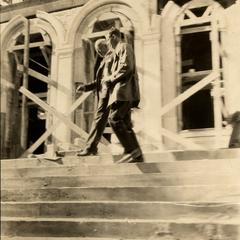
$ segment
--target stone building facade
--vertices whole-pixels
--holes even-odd
[[[89,96],[83,104],[70,114],[71,106],[78,97],[74,91],[79,83],[89,82],[93,79],[95,55],[93,45],[96,39],[103,37],[111,26],[118,26],[123,34],[123,40],[132,44],[135,52],[142,98],[140,108],[134,111],[133,116],[136,132],[142,145],[152,149],[166,150],[170,149],[219,148],[227,146],[232,127],[224,123],[227,115],[240,110],[239,94],[240,90],[240,1],[194,0],[190,1],[124,0],[81,0],[75,1],[57,0],[28,1],[1,7],[1,148],[3,157],[12,158],[18,157],[58,120],[58,116],[52,112],[46,111],[36,103],[27,100],[19,91],[22,85],[58,113],[63,114],[77,126],[88,132],[96,103],[94,96]],[[49,144],[72,143],[79,137],[69,126],[61,122],[50,137],[45,141],[45,145]],[[24,52],[26,45],[24,35],[28,26],[29,33],[29,53]],[[23,82],[27,63],[28,69],[27,84]],[[47,151],[44,147],[39,152]]]

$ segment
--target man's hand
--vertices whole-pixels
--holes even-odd
[[[112,87],[112,83],[111,80],[105,80],[104,83],[105,84],[107,88],[111,88]]]
[[[76,90],[76,93],[83,92],[85,91],[85,85],[79,85]]]

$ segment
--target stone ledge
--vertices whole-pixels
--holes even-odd
[[[90,0],[38,0],[34,0],[32,1],[26,1],[24,2],[11,5],[2,7],[0,9],[1,15],[0,19],[0,23],[2,23],[10,21],[13,17],[17,15],[21,15],[25,17],[33,17],[36,13],[37,9],[38,10],[49,12],[53,12],[60,11],[76,7],[82,6],[88,2]]]

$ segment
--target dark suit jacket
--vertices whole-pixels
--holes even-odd
[[[132,107],[137,107],[140,101],[139,82],[136,66],[134,53],[131,45],[126,43],[120,42],[117,46],[113,54],[113,61],[111,70],[112,74],[111,77],[111,81],[114,87],[110,97],[109,104],[110,104],[116,101],[129,101],[132,103]]]
[[[89,91],[96,90],[98,99],[101,98],[106,98],[108,95],[109,90],[103,81],[103,77],[104,71],[107,71],[109,75],[112,62],[112,54],[110,51],[102,60],[97,69],[94,82],[85,85],[85,91]],[[107,70],[105,69],[106,67],[107,69]]]

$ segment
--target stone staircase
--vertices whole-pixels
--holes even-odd
[[[223,149],[210,151],[195,151],[157,152],[145,153],[146,162],[139,164],[114,164],[106,156],[79,158],[72,156],[68,156],[58,161],[51,161],[43,159],[25,159],[1,160],[1,208],[1,240],[125,240],[240,240],[240,149]]]

